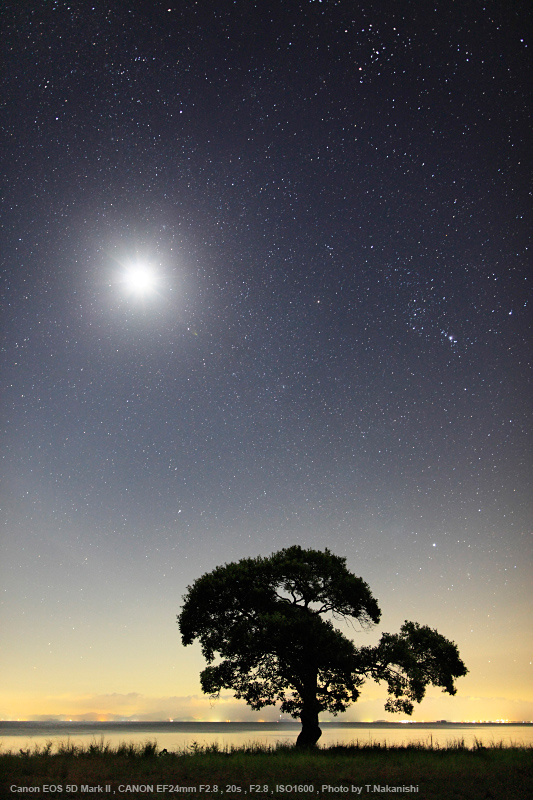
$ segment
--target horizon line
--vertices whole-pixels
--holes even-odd
[[[143,719],[128,717],[124,717],[117,719],[83,719],[67,718],[59,719],[55,716],[36,718],[0,718],[0,724],[5,722],[43,724],[49,723],[98,725],[103,724],[148,724],[165,723],[188,724],[258,724],[262,725],[285,724],[301,725],[300,721],[295,719],[262,720],[230,719],[223,720],[166,718],[154,719]],[[397,725],[442,725],[446,724],[459,725],[477,724],[504,725],[528,725],[533,724],[533,720],[490,719],[458,720],[445,719],[421,720],[400,719],[396,720],[376,719],[374,720],[353,720],[347,721],[327,720],[319,721],[319,725],[370,725],[374,724]],[[57,715],[62,717],[67,715]]]

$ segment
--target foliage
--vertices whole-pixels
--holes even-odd
[[[407,620],[401,627],[399,634],[384,633],[376,648],[361,648],[359,652],[360,670],[377,681],[384,680],[388,685],[389,698],[385,706],[386,711],[412,714],[414,702],[420,703],[424,697],[427,685],[439,686],[448,694],[455,695],[457,691],[453,679],[467,674],[467,670],[459,655],[457,646],[433,629]]]
[[[190,586],[178,621],[183,644],[188,645],[198,638],[208,665],[200,676],[203,691],[216,697],[223,688],[233,690],[237,698],[243,698],[254,710],[279,702],[281,711],[302,720],[302,744],[313,744],[319,739],[318,715],[322,710],[337,714],[356,701],[365,678],[387,681],[390,696],[386,710],[412,713],[414,701],[421,702],[428,684],[440,686],[450,694],[455,694],[454,679],[467,673],[455,645],[430,628],[406,621],[398,635],[384,634],[378,646],[358,648],[333,624],[332,620],[356,621],[364,630],[378,623],[381,612],[367,584],[347,570],[346,559],[332,554],[329,550],[319,551],[293,546],[268,556],[223,565],[200,577]]]

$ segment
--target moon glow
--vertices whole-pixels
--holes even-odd
[[[153,269],[146,265],[142,264],[136,264],[128,268],[125,273],[123,279],[123,283],[130,293],[140,296],[145,296],[154,292],[158,284],[157,277]]]

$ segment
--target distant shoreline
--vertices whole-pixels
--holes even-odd
[[[255,726],[276,725],[301,726],[299,720],[265,720],[257,721],[235,720],[219,720],[215,721],[203,720],[181,720],[177,719],[149,720],[126,719],[122,720],[57,720],[53,718],[48,719],[28,720],[1,719],[0,724],[25,724],[46,725],[55,724],[112,725],[138,724],[155,725],[238,725]],[[409,720],[395,721],[384,720],[364,721],[351,721],[321,720],[319,725],[344,726],[364,726],[379,725],[394,726],[413,725],[417,726],[430,725],[533,725],[533,720],[499,720],[467,721],[441,720],[413,721]]]
[[[212,732],[227,730],[263,730],[275,728],[298,729],[302,726],[297,720],[263,721],[212,721],[168,720],[114,720],[110,721],[74,720],[0,720],[0,730],[8,730],[15,735],[18,727],[26,733],[31,728],[42,730],[56,728],[72,731],[78,728],[88,731],[92,729],[105,730],[124,730],[128,728],[139,731],[144,728],[151,731],[160,730],[176,731],[181,730]],[[380,720],[371,722],[320,721],[321,728],[340,728],[351,729],[383,728],[402,729],[407,727],[419,729],[457,727],[463,728],[480,727],[526,727],[533,726],[533,721],[505,721],[459,722],[448,720],[418,722],[414,721],[385,721]]]

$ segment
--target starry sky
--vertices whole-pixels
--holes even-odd
[[[531,608],[531,364],[529,252],[530,183],[528,14],[526,2],[325,1],[109,2],[7,0],[2,16],[4,182],[2,205],[2,501],[0,718],[72,717],[216,719],[277,718],[277,710],[252,713],[228,694],[213,706],[201,693],[198,675],[204,663],[197,646],[182,648],[176,621],[187,585],[220,564],[294,545],[332,550],[368,582],[384,613],[375,633],[348,633],[366,646],[411,618],[455,640],[471,673],[459,681],[455,699],[432,690],[412,719],[533,719]],[[398,719],[383,712],[385,688],[370,684],[343,720]]]

